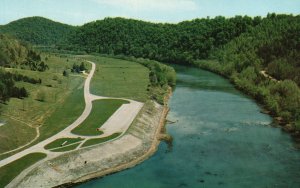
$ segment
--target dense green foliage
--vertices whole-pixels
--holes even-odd
[[[32,44],[41,45],[52,45],[64,42],[67,37],[70,33],[74,32],[75,27],[68,25],[56,22],[45,18],[39,17],[28,17],[30,18],[25,18],[14,21],[6,25],[0,27],[0,33],[7,33],[14,36],[22,41],[28,42]]]
[[[20,98],[27,97],[28,95],[28,93],[24,87],[19,88],[15,86],[15,82],[14,81],[15,77],[14,74],[8,73],[5,72],[0,69],[0,102],[5,102],[10,99],[8,98],[15,97]]]
[[[93,52],[116,55],[119,54],[138,57],[147,58],[160,61],[172,63],[191,63],[193,59],[203,58],[207,58],[210,51],[226,43],[246,31],[251,27],[260,23],[261,17],[254,18],[237,16],[229,19],[220,16],[213,19],[197,19],[190,21],[182,22],[178,24],[157,24],[130,19],[116,18],[108,18],[86,24],[76,30],[76,34],[70,37],[70,43],[62,46],[65,49],[79,51]]]
[[[17,72],[12,73],[8,72],[6,73],[4,73],[8,75],[8,77],[10,77],[15,81],[21,81],[34,84],[41,84],[42,82],[42,80],[40,79],[31,78],[25,75],[20,74]]]
[[[202,61],[195,63],[202,67],[219,73],[231,79],[236,85],[240,89],[251,95],[265,106],[273,115],[280,116],[287,122],[294,122],[299,129],[300,127],[300,91],[299,87],[300,69],[300,16],[295,16],[270,14],[256,27],[252,28],[247,32],[236,38],[215,53],[218,60],[217,62],[207,61]],[[263,69],[280,81],[272,80],[262,74]]]
[[[17,68],[28,69],[35,71],[44,71],[48,69],[48,65],[46,65],[42,60],[41,62],[41,58],[40,54],[35,51],[28,45],[19,41],[14,38],[6,36],[7,35],[0,34],[0,66]]]
[[[0,66],[9,66],[9,67],[14,65],[23,63],[24,62],[29,58],[34,60],[36,58],[36,54],[32,51],[29,48],[29,47],[24,44],[20,43],[19,41],[15,39],[2,34],[0,34]],[[30,53],[28,52],[31,51]]]
[[[7,67],[18,67],[24,69],[30,69],[36,71],[44,71],[49,67],[42,61],[41,63],[41,58],[39,54],[34,51],[28,46],[23,44],[15,39],[2,34],[0,34],[0,66]],[[7,72],[3,68],[0,72],[0,101],[3,102],[7,101],[11,97],[23,98],[28,96],[28,93],[24,87],[18,89],[15,85],[15,81],[22,81],[31,83],[35,84],[37,83],[41,83],[41,79],[35,79],[16,73]]]
[[[6,72],[0,69],[0,102],[6,102],[9,98],[14,97],[19,98],[23,98],[28,96],[28,94],[27,90],[23,87],[19,88],[15,86],[15,81],[20,81],[27,82],[33,84],[41,84],[41,79],[37,79],[31,78],[27,76],[22,75],[18,73],[14,73]]]
[[[86,66],[84,62],[80,62],[82,63],[80,65],[74,64],[73,65],[71,69],[71,72],[79,73],[83,71],[86,71],[87,70]]]

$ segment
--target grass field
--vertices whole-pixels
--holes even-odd
[[[116,138],[122,134],[120,133],[115,133],[111,135],[106,137],[100,138],[90,139],[86,141],[85,141],[81,147],[85,147],[101,143],[111,140],[115,138]]]
[[[70,74],[69,77],[63,77],[62,72],[76,63],[80,65],[81,61],[70,57],[60,57],[52,55],[43,55],[42,59],[49,66],[49,70],[42,72],[19,69],[7,69],[7,71],[14,72],[34,78],[42,80],[42,84],[33,84],[22,82],[17,82],[16,85],[22,87],[24,86],[29,92],[29,97],[22,100],[13,98],[6,104],[1,104],[1,110],[0,121],[7,122],[2,126],[0,128],[0,154],[7,151],[14,149],[26,144],[36,136],[36,132],[35,127],[40,127],[40,137],[35,143],[55,134],[63,128],[67,127],[71,123],[81,114],[84,108],[83,88],[84,78],[82,75],[76,74]],[[44,102],[37,100],[42,93],[44,96]]]
[[[66,100],[66,101],[59,106],[57,107],[56,111],[52,114],[51,118],[46,119],[43,125],[40,129],[41,135],[39,139],[39,141],[43,140],[55,134],[64,128],[65,128],[75,121],[81,114],[83,112],[85,104],[84,102],[83,89],[81,88],[72,92],[70,96]]]
[[[84,108],[83,87],[85,77],[80,74],[74,74],[70,73],[68,77],[64,77],[61,73],[65,70],[69,70],[74,64],[80,64],[82,61],[81,57],[75,57],[68,55],[55,55],[43,55],[42,59],[49,66],[49,70],[42,72],[19,69],[9,69],[6,71],[16,72],[23,75],[42,80],[42,84],[33,84],[22,82],[16,82],[17,86],[24,87],[30,92],[29,97],[22,100],[13,98],[9,101],[7,105],[1,104],[1,111],[0,120],[5,122],[4,126],[0,126],[0,143],[4,143],[0,147],[0,154],[24,145],[36,137],[36,132],[35,128],[39,127],[40,133],[39,137],[32,145],[37,143],[57,133],[75,121],[77,117],[81,114]],[[97,95],[128,98],[140,101],[144,101],[148,100],[147,89],[149,82],[148,73],[148,69],[141,65],[133,62],[104,57],[84,56],[85,59],[89,59],[95,62],[97,67],[91,83],[91,92]],[[105,109],[95,105],[93,112],[85,122],[73,132],[81,135],[98,135],[102,132],[97,132],[96,128],[101,126],[112,114],[120,104],[112,103],[104,103]],[[15,152],[9,154],[0,156],[0,159],[7,157]],[[99,111],[101,115],[99,120],[95,111]],[[86,66],[89,70],[92,66],[86,62]],[[39,98],[43,95],[43,103]],[[97,124],[91,123],[97,119]],[[91,129],[85,129],[86,126],[91,127]]]
[[[42,84],[33,84],[22,82],[15,83],[19,87],[25,87],[29,93],[29,97],[21,100],[13,98],[6,104],[1,104],[1,110],[0,121],[5,123],[0,125],[0,160],[19,152],[17,151],[7,154],[1,155],[1,153],[17,148],[24,145],[32,140],[36,137],[36,129],[38,128],[40,135],[37,140],[28,146],[22,148],[22,150],[31,146],[54,135],[71,124],[80,116],[83,111],[85,106],[83,92],[84,81],[86,76],[81,74],[75,74],[70,72],[70,68],[75,64],[80,64],[82,61],[82,57],[65,55],[50,55],[43,55],[42,59],[50,68],[45,72],[41,72],[12,68],[5,71],[15,72],[33,78],[42,80]],[[132,99],[144,102],[149,99],[147,89],[149,82],[149,73],[148,69],[141,65],[133,62],[103,57],[84,56],[85,59],[89,59],[95,62],[97,67],[91,83],[91,92],[96,95],[125,98]],[[102,126],[121,105],[129,102],[125,100],[113,99],[94,100],[92,111],[86,120],[72,131],[74,134],[90,136],[103,134],[95,129]],[[0,187],[4,187],[7,184],[23,170],[38,161],[47,156],[43,153],[32,153],[21,158],[1,168],[0,169]],[[54,152],[61,152],[73,150],[79,146],[83,139],[79,138],[61,138],[51,143],[44,147]],[[91,139],[85,142],[83,146],[88,146],[102,143],[115,138],[121,135],[121,133],[115,133],[111,135],[103,138]],[[68,70],[69,76],[66,77],[62,75],[64,70]],[[92,66],[86,62],[86,66],[89,70]],[[60,145],[67,140],[65,147]]]
[[[52,150],[50,151],[57,152],[61,152],[70,151],[76,149],[76,147],[81,143],[76,143],[78,144],[74,144],[64,147]]]
[[[36,135],[36,131],[35,129],[30,127],[24,123],[18,121],[11,118],[6,117],[6,121],[4,125],[0,127],[0,153],[14,149],[18,146],[22,145],[25,143],[29,142],[33,139],[34,139]],[[27,135],[25,136],[20,136],[22,135]]]
[[[100,135],[104,133],[102,132],[97,130],[97,128],[101,127],[110,117],[122,104],[130,103],[127,101],[123,100],[105,99],[101,99],[103,100],[99,100],[93,101],[93,106],[92,111],[85,121],[80,125],[74,129],[73,128],[72,133],[79,135],[91,136],[96,135]]]
[[[145,102],[148,98],[148,94],[147,89],[149,83],[149,70],[145,67],[137,63],[128,61],[110,58],[105,57],[93,56],[82,56],[96,63],[96,70],[93,78],[91,84],[91,93],[102,96],[117,97],[121,97],[136,100],[141,102]]]
[[[1,188],[4,187],[14,179],[20,173],[25,169],[33,164],[46,157],[47,155],[43,153],[31,153],[19,159],[0,168],[0,178],[1,176],[0,186]]]
[[[78,142],[84,140],[81,138],[61,138],[59,139],[58,139],[48,144],[43,148],[48,149],[52,149],[56,148],[61,147],[63,143],[65,143],[64,147],[65,146]]]

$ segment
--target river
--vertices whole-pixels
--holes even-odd
[[[133,168],[79,185],[78,188],[118,188],[165,188],[188,187],[231,187],[253,187],[257,188],[264,187],[300,187],[300,151],[295,149],[291,138],[279,128],[273,127],[271,117],[261,113],[258,105],[251,99],[237,91],[227,80],[215,74],[199,69],[176,66],[177,76],[177,85],[169,104],[171,110],[167,118],[177,122],[167,126],[167,132],[175,138],[171,147],[162,141],[156,154],[146,161]]]

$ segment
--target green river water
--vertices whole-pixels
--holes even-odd
[[[272,126],[272,118],[267,115],[260,113],[260,108],[255,102],[235,89],[227,80],[215,74],[199,69],[176,66],[177,76],[177,85],[169,104],[171,109],[167,119],[179,122],[167,126],[167,131],[174,139],[172,146],[162,142],[157,152],[152,157],[136,167],[79,185],[78,188],[167,188],[201,187],[210,188],[226,187],[230,188],[241,187],[265,188],[269,187],[300,188],[300,151],[295,149],[291,137],[280,129]]]

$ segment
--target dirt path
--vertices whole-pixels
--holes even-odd
[[[66,128],[60,132],[53,136],[33,146],[0,161],[0,167],[12,162],[30,153],[37,152],[42,152],[48,155],[46,159],[53,158],[64,153],[64,152],[59,153],[55,153],[44,149],[44,146],[60,138],[65,137],[72,137],[76,138],[80,135],[71,134],[71,130],[80,125],[89,115],[92,109],[92,101],[100,99],[117,99],[113,98],[98,96],[96,96],[90,93],[90,83],[96,68],[95,62],[87,61],[92,64],[92,68],[86,79],[84,84],[84,88],[85,108],[83,112],[78,118],[78,119]],[[134,119],[142,107],[144,103],[137,102],[132,100],[124,99],[130,101],[130,103],[125,105],[125,107],[121,106],[120,109],[115,112],[105,124],[105,128],[107,131],[104,130],[104,134],[96,137],[98,138],[110,135],[109,133],[122,132],[127,130]],[[121,121],[121,126],[115,126],[115,123],[120,123]],[[79,136],[85,139],[90,137]]]
[[[259,72],[264,76],[264,77],[269,79],[275,82],[279,82],[280,81],[271,76],[264,70],[263,70]]]

